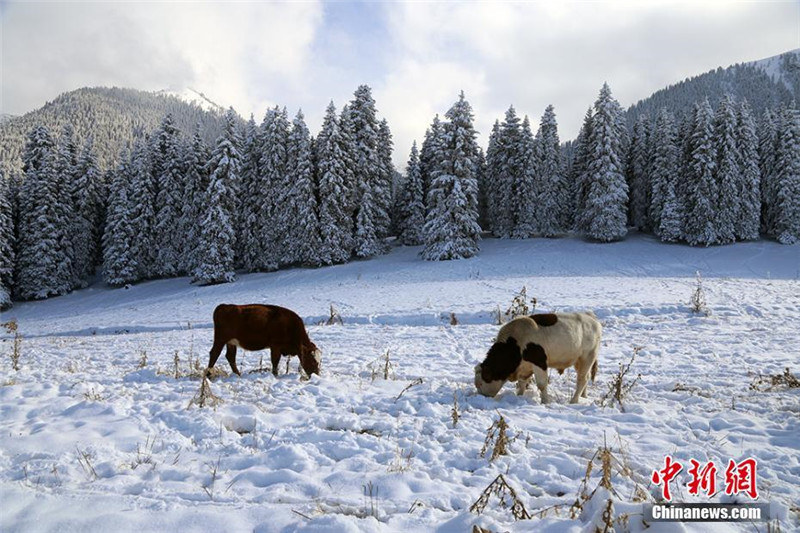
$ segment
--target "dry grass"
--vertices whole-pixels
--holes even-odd
[[[456,428],[460,418],[460,414],[458,408],[457,394],[458,393],[454,392],[453,399],[453,406],[451,412],[451,418],[453,422],[453,428]]]
[[[211,384],[208,378],[204,377],[201,382],[201,385],[198,391],[187,406],[188,410],[194,404],[201,408],[208,406],[214,407],[218,405],[222,402],[221,398],[215,395],[211,389]]]
[[[642,350],[642,346],[635,346],[630,361],[626,364],[620,363],[618,373],[614,375],[606,393],[600,400],[600,405],[604,407],[618,404],[621,411],[625,412],[624,402],[633,388],[641,379],[641,374],[639,374],[631,381],[627,381],[627,374],[628,374],[637,354]]]
[[[330,303],[329,315],[328,319],[321,322],[320,325],[337,325],[335,324],[343,325],[343,320],[338,310]]]
[[[421,377],[414,380],[402,390],[394,400],[396,402],[402,397],[404,393],[414,386],[421,384],[425,381]]]
[[[800,381],[787,367],[782,374],[770,375],[763,376],[759,374],[750,385],[751,390],[762,392],[769,392],[777,390],[784,390],[800,388]]]
[[[524,505],[517,495],[516,491],[508,484],[502,474],[499,474],[484,490],[477,500],[471,505],[469,511],[480,515],[485,509],[489,502],[492,495],[496,495],[499,499],[502,508],[509,509],[515,520],[530,519],[531,515],[527,511]]]
[[[10,356],[13,370],[19,371],[19,363],[21,355],[21,344],[22,338],[18,330],[18,323],[14,320],[0,324],[0,326],[6,329],[7,333],[14,335],[12,349]]]
[[[527,287],[523,286],[520,292],[514,296],[510,305],[505,314],[506,320],[511,320],[517,317],[530,315],[535,311],[537,300],[534,296],[528,300]]]
[[[484,458],[489,448],[493,443],[492,454],[489,460],[493,461],[500,456],[508,454],[508,447],[513,440],[507,436],[508,425],[504,417],[500,415],[499,419],[494,422],[488,429],[484,444],[479,456]]]

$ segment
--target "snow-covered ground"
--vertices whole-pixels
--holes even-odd
[[[478,258],[432,264],[417,259],[418,248],[397,248],[385,257],[331,267],[239,276],[237,283],[197,288],[184,279],[154,281],[115,291],[98,284],[62,298],[19,304],[0,316],[0,322],[17,319],[22,340],[19,372],[11,369],[12,340],[5,334],[0,351],[0,531],[468,531],[474,523],[497,531],[592,531],[605,503],[599,491],[574,518],[569,514],[593,454],[605,441],[622,464],[613,471],[616,508],[619,529],[642,530],[637,485],[651,502],[661,491],[648,480],[667,454],[688,467],[689,459],[714,460],[722,471],[729,459],[757,458],[760,501],[768,501],[784,532],[798,528],[800,492],[800,389],[763,392],[749,389],[757,374],[800,373],[800,249],[766,241],[705,249],[665,245],[636,234],[617,244],[592,244],[576,239],[513,241],[485,240]],[[509,384],[495,400],[475,395],[471,368],[482,359],[496,332],[495,316],[523,286],[538,300],[537,311],[593,309],[605,326],[598,379],[580,405],[566,404],[574,386],[574,371],[551,375],[552,405],[541,406],[536,388],[518,398]],[[301,381],[294,358],[288,374],[257,372],[263,353],[239,354],[243,377],[219,377],[210,386],[221,401],[216,407],[189,406],[201,383],[191,375],[195,361],[204,367],[212,336],[211,312],[220,303],[273,303],[293,308],[306,319],[311,337],[324,352],[322,375]],[[555,506],[544,516],[516,522],[494,496],[480,515],[468,510],[498,473],[503,475],[531,514]],[[627,382],[642,374],[621,408],[599,405],[620,363],[627,363],[638,346]],[[480,455],[489,427],[502,415],[509,425],[509,453],[492,461]],[[661,524],[647,531],[754,531],[756,524]],[[687,305],[700,270],[711,315],[695,316]],[[679,501],[708,501],[687,494],[685,470],[671,488]],[[331,304],[341,313],[345,325],[321,326]],[[601,479],[596,465],[588,483],[591,492]],[[454,398],[460,418],[453,427]],[[229,371],[223,357],[217,367]],[[450,326],[451,312],[460,324]]]

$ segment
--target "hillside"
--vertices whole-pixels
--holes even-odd
[[[673,498],[691,503],[749,501],[748,497],[724,495],[725,464],[751,457],[758,461],[759,501],[770,502],[774,530],[794,531],[798,520],[791,508],[800,498],[797,444],[800,389],[755,387],[758,375],[798,374],[800,302],[796,250],[765,241],[701,248],[663,245],[646,236],[606,245],[574,239],[485,240],[482,255],[462,261],[426,262],[418,259],[419,247],[401,247],[380,258],[329,267],[244,275],[231,284],[197,288],[180,279],[151,281],[116,291],[99,284],[63,297],[21,304],[0,316],[0,322],[17,319],[22,340],[19,370],[11,370],[12,339],[0,333],[0,431],[0,531],[149,531],[153,530],[463,532],[477,525],[495,531],[594,531],[610,497],[621,531],[644,531],[641,503],[661,498],[660,487],[648,481],[668,455],[688,469],[692,458],[717,464],[717,495],[689,495],[686,470],[673,480]],[[509,383],[495,399],[477,395],[472,374],[497,333],[496,308],[504,309],[523,285],[538,299],[537,312],[593,309],[604,326],[597,379],[577,405],[567,404],[575,386],[575,371],[550,372],[551,405],[542,405],[535,386],[520,398]],[[238,352],[242,377],[231,375],[224,357],[216,365],[224,374],[209,384],[220,403],[200,409],[194,401],[213,336],[211,313],[221,303],[281,303],[305,316],[310,337],[323,352],[321,373],[303,381],[294,358],[273,377],[267,352]],[[469,508],[500,473],[533,518],[515,521],[494,495],[480,515]],[[600,462],[587,474],[587,463],[605,441],[618,461],[610,473],[612,492],[598,490],[570,515],[586,475],[589,493],[600,483]],[[606,397],[619,368],[634,355],[622,408]],[[508,426],[506,454],[493,459],[487,431],[502,415]],[[710,315],[694,314],[687,304],[700,269]],[[681,532],[754,531],[753,525],[685,523]],[[321,326],[332,303],[342,313],[343,325]]]
[[[731,94],[736,100],[747,99],[758,118],[766,108],[774,108],[791,102],[800,92],[800,48],[771,58],[749,63],[738,64],[725,68],[720,67],[703,74],[690,78],[660,90],[630,107],[627,112],[628,125],[632,124],[641,113],[652,117],[663,107],[677,116],[691,110],[694,103],[707,96],[712,107],[716,107],[720,99],[727,93]]]
[[[91,133],[101,169],[107,168],[115,163],[119,153],[132,140],[134,128],[139,128],[148,132],[156,127],[166,113],[173,113],[177,128],[190,135],[196,124],[200,123],[206,142],[212,143],[221,131],[221,113],[207,110],[194,103],[189,103],[174,95],[152,93],[130,89],[97,87],[80,89],[63,94],[36,110],[19,117],[14,117],[0,122],[0,160],[5,171],[21,169],[21,155],[27,133],[36,125],[45,124],[53,134],[58,134],[63,126],[68,123],[74,126],[77,139],[81,144]]]

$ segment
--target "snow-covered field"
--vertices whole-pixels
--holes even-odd
[[[98,285],[61,298],[18,305],[0,316],[0,322],[17,319],[22,340],[19,372],[11,369],[12,340],[5,334],[0,344],[0,531],[469,531],[474,523],[498,531],[592,531],[605,503],[600,490],[573,519],[569,514],[593,454],[605,441],[622,464],[613,470],[614,498],[619,530],[643,528],[635,495],[639,485],[651,502],[661,491],[648,480],[668,454],[688,467],[689,459],[714,460],[722,471],[729,459],[757,458],[760,501],[768,501],[784,532],[800,527],[800,388],[762,392],[749,389],[757,374],[800,373],[800,248],[761,242],[702,249],[665,245],[635,234],[619,244],[592,244],[575,239],[483,242],[479,258],[438,264],[419,261],[417,248],[398,248],[385,257],[333,267],[241,276],[234,284],[198,288],[181,279],[149,282],[117,291]],[[580,405],[567,405],[574,386],[574,372],[551,373],[552,405],[542,406],[535,388],[518,398],[509,384],[495,400],[476,395],[471,373],[493,340],[497,307],[505,310],[522,285],[538,300],[537,311],[593,309],[605,326],[598,379]],[[212,336],[211,312],[220,303],[272,303],[292,308],[307,320],[310,336],[324,352],[322,374],[303,382],[292,359],[289,374],[256,373],[262,353],[239,354],[243,377],[229,376],[213,380],[211,391],[222,400],[216,407],[189,406],[201,383],[190,375],[195,359],[204,367]],[[556,505],[544,516],[516,522],[494,496],[480,515],[468,510],[498,473],[503,475],[531,514]],[[599,405],[621,363],[629,362],[635,346],[640,348],[626,381],[641,375],[621,408]],[[509,425],[509,452],[493,461],[480,455],[488,430],[501,414]],[[765,524],[661,524],[647,531],[765,531]],[[688,306],[700,270],[711,316],[695,316]],[[671,488],[679,501],[709,501],[687,495],[685,470]],[[345,325],[321,326],[331,304],[341,313]],[[588,483],[591,492],[601,479],[596,465]],[[460,418],[453,427],[454,398]],[[450,326],[451,312],[460,324]],[[229,370],[223,357],[217,367]]]

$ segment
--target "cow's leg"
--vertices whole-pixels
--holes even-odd
[[[278,375],[278,367],[280,362],[281,356],[281,351],[275,348],[270,348],[271,361],[272,365],[272,372],[275,377],[279,376]]]
[[[225,343],[215,338],[214,343],[210,352],[209,357],[209,361],[207,371],[214,367],[219,356]]]
[[[539,388],[542,403],[545,404],[549,403],[549,398],[547,394],[548,377],[547,370],[542,368],[538,366],[534,366],[533,373],[536,383],[538,390]]]
[[[589,369],[586,373],[587,376],[591,375],[592,384],[595,380],[595,375],[597,371],[597,357],[598,347],[595,347],[590,354],[588,360],[589,362],[587,366]],[[588,380],[587,384],[584,388],[581,396],[584,398],[588,398]]]
[[[583,394],[586,388],[590,371],[592,366],[591,361],[587,361],[583,358],[579,358],[576,362],[574,366],[577,376],[576,390],[570,402],[574,404],[578,403],[579,399]]]
[[[233,344],[228,344],[226,352],[226,358],[233,372],[241,377],[241,372],[237,369],[236,360],[237,346]]]
[[[528,376],[527,378],[518,378],[516,386],[516,394],[520,396],[524,395],[530,383],[532,376]]]

